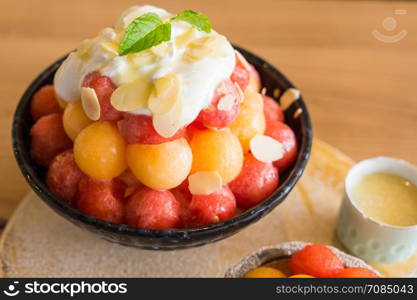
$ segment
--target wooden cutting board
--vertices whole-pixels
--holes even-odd
[[[244,257],[264,246],[274,245],[286,241],[299,240],[334,245],[343,249],[335,236],[335,225],[343,191],[343,179],[353,163],[351,159],[336,149],[323,142],[315,140],[312,155],[303,177],[285,201],[266,217],[237,234],[225,240],[197,248],[168,252],[143,250],[112,244],[76,227],[56,214],[32,193],[28,194],[11,219],[0,241],[0,272],[3,277],[222,277],[227,269]],[[408,261],[397,265],[372,265],[387,276],[416,276],[417,254]]]

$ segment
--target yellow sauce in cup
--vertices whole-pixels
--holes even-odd
[[[397,226],[408,226],[417,225],[417,187],[405,178],[395,175],[381,172],[364,176],[353,188],[351,196],[352,200],[365,215],[385,224]]]

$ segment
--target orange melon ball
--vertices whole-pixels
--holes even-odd
[[[185,138],[180,138],[173,141],[157,144],[132,144],[128,145],[126,154],[128,164],[131,170],[140,182],[149,187],[155,189],[171,189],[181,184],[187,177],[190,172],[193,158],[190,146]]]
[[[91,177],[97,179],[111,179],[121,174],[127,167],[125,152],[126,152],[126,143],[114,123],[107,121],[100,121],[93,123],[81,131],[75,140],[74,147],[74,155],[76,163],[82,171]]]
[[[209,129],[196,131],[193,136],[190,143],[193,154],[193,163],[191,173],[202,171],[217,171],[220,175],[224,184],[228,183],[237,177],[241,170],[243,163],[243,153],[242,148],[236,136],[231,133],[229,129],[218,131]]]
[[[309,275],[303,274],[296,274],[298,275],[293,275],[287,278],[316,278],[314,277]]]
[[[263,111],[263,100],[262,96],[258,93],[254,92],[250,90],[246,90],[244,100],[240,108],[240,112],[236,119],[230,126],[232,133],[237,136],[240,142],[245,153],[250,150],[250,141],[254,136],[259,134],[263,134],[265,130],[265,117]]]
[[[248,272],[243,276],[246,278],[286,278],[286,275],[282,272],[274,268],[268,267],[260,267],[253,269]]]
[[[88,118],[85,113],[80,101],[75,101],[77,102],[72,102],[67,105],[64,111],[63,118],[63,123],[64,129],[67,135],[74,141],[77,136],[82,130],[93,122],[93,121]]]

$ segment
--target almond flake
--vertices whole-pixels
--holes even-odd
[[[87,117],[94,121],[98,120],[100,117],[100,106],[98,98],[94,89],[92,88],[87,87],[83,87],[81,90],[81,100],[82,106]]]
[[[300,91],[294,88],[288,88],[283,94],[280,99],[280,103],[283,110],[285,110],[290,107],[293,102],[297,100],[300,96]]]
[[[117,35],[113,28],[107,27],[100,32],[100,34],[103,38],[107,40],[112,41],[116,39]]]
[[[252,67],[251,68],[249,79],[249,83],[246,89],[250,89],[257,92],[261,89],[261,84],[259,76],[256,72],[256,68]]]
[[[221,81],[219,85],[216,88],[216,92],[219,94],[228,94],[229,92],[229,90],[224,81]]]
[[[278,98],[280,94],[280,92],[279,88],[275,88],[273,91],[273,96],[274,98]]]
[[[263,162],[272,162],[282,158],[284,153],[284,149],[282,143],[276,140],[271,137],[263,135],[257,135],[250,140],[250,148],[251,152],[256,159]]]
[[[224,49],[226,48],[227,41],[225,37],[221,35],[207,35],[209,36],[204,36],[189,43],[186,51],[184,55],[184,59],[192,62],[200,60],[206,57],[213,57],[224,56],[226,53]]]
[[[192,195],[207,195],[217,191],[222,188],[222,178],[217,171],[201,171],[193,174],[188,177],[189,185],[189,189]]]
[[[82,42],[77,49],[77,54],[82,57],[88,55],[91,47],[93,43],[93,40],[91,39],[86,39],[82,41]]]
[[[261,90],[261,95],[264,96],[266,95],[267,91],[266,87],[263,87]]]
[[[220,99],[217,105],[218,110],[225,111],[231,111],[235,103],[235,98],[233,95],[227,94]]]
[[[239,98],[240,102],[242,102],[244,98],[244,94],[240,86],[240,85],[235,82],[234,83],[234,84],[238,91],[240,97]]]
[[[180,95],[180,80],[178,76],[174,74],[170,74],[163,77],[156,79],[154,83],[154,87],[152,91],[148,102],[148,106],[154,115],[160,114],[164,114],[171,110],[179,99]]]
[[[181,127],[180,120],[182,112],[182,102],[179,98],[175,103],[173,107],[166,113],[162,114],[155,114],[152,119],[154,128],[157,132],[157,133],[166,138],[172,137],[179,129]]]
[[[187,44],[196,36],[196,32],[197,32],[194,27],[191,27],[191,28],[175,38],[175,46],[178,48],[184,47]]]
[[[158,45],[151,48],[151,51],[156,55],[160,57],[163,57],[171,53],[172,53],[173,48],[171,43],[162,43]]]
[[[100,43],[100,47],[108,53],[114,56],[118,56],[117,44],[110,42],[102,42],[104,43]]]
[[[235,51],[235,52],[239,61],[240,61],[246,70],[250,72],[251,71],[251,67],[250,65],[241,53],[236,50]]]
[[[302,108],[299,108],[294,112],[293,117],[295,119],[296,119],[301,115],[303,111]]]
[[[138,53],[133,53],[128,55],[129,58],[136,67],[142,66],[154,63],[155,62],[157,58],[155,54],[149,49],[148,49]]]
[[[115,90],[111,96],[111,103],[114,108],[120,111],[129,111],[146,108],[148,99],[151,92],[152,84],[148,79],[144,78],[140,78],[126,84],[122,85]]]

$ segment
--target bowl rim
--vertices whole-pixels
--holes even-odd
[[[263,214],[274,208],[284,200],[286,195],[291,191],[303,173],[311,153],[312,142],[313,138],[312,126],[308,110],[301,94],[298,100],[302,113],[300,116],[303,125],[301,128],[303,137],[302,142],[299,146],[297,158],[291,170],[286,179],[266,200],[238,215],[227,220],[206,226],[202,226],[189,228],[157,230],[153,229],[137,228],[131,227],[126,224],[116,224],[93,217],[85,214],[61,200],[49,192],[41,178],[37,174],[32,166],[33,162],[25,158],[22,154],[23,150],[18,139],[22,134],[23,129],[19,125],[21,116],[23,116],[34,93],[42,82],[53,73],[69,54],[67,54],[56,61],[48,67],[35,78],[27,88],[18,103],[13,117],[12,132],[12,145],[15,158],[23,175],[36,194],[49,205],[73,219],[99,229],[114,233],[132,236],[139,236],[147,238],[163,238],[167,239],[176,238],[180,239],[183,238],[191,239],[198,236],[212,235],[221,232],[224,228],[238,227],[242,224],[248,224],[260,219]],[[278,77],[289,88],[296,88],[284,75],[268,62],[256,55],[236,45],[232,46],[251,61],[255,61],[261,66]]]

